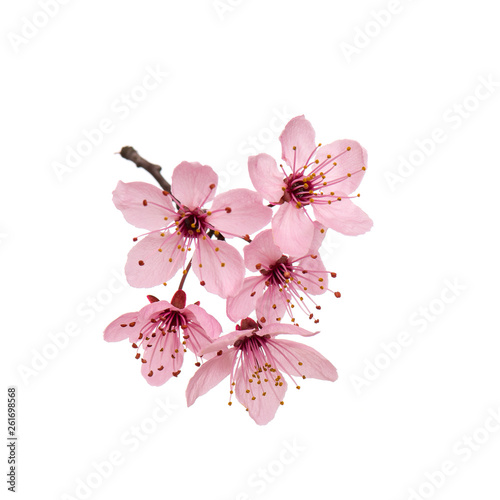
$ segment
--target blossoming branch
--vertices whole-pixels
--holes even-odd
[[[279,164],[268,154],[248,157],[249,176],[256,191],[240,188],[217,194],[218,175],[211,167],[193,162],[182,162],[173,170],[171,184],[161,175],[161,167],[145,160],[131,147],[122,148],[121,155],[149,172],[161,187],[142,182],[119,183],[113,194],[113,202],[130,224],[140,229],[128,254],[125,271],[129,284],[140,289],[165,284],[179,274],[180,282],[170,302],[148,294],[149,303],[135,312],[123,314],[106,328],[103,338],[109,342],[129,340],[141,365],[142,375],[150,385],[159,386],[180,375],[185,353],[189,350],[194,354],[197,371],[188,384],[186,394],[188,406],[228,377],[229,407],[235,396],[255,422],[263,426],[273,419],[278,408],[282,405],[289,380],[300,390],[299,380],[310,378],[331,381],[337,380],[337,370],[325,357],[311,347],[282,337],[293,335],[308,337],[318,334],[299,327],[297,318],[302,315],[317,325],[321,298],[326,295],[340,298],[340,293],[329,288],[329,280],[337,275],[324,267],[319,250],[328,229],[347,235],[361,235],[372,228],[372,220],[352,201],[360,195],[355,193],[366,171],[367,153],[356,141],[342,140],[325,145],[315,143],[315,131],[303,115],[288,122],[280,137],[283,164]],[[225,301],[226,316],[236,324],[234,331],[223,335],[220,323],[197,303],[188,305],[184,287],[191,269],[199,284]],[[247,242],[243,255],[226,240],[241,238]]]

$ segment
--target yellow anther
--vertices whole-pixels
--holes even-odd
[[[350,151],[351,149],[350,145],[348,148],[347,146],[347,151]]]
[[[225,263],[221,263],[221,267],[225,267]]]

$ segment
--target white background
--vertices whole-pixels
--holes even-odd
[[[488,416],[499,412],[498,267],[498,157],[500,86],[498,13],[493,1],[375,1],[221,0],[218,10],[211,1],[67,1],[41,28],[26,27],[30,21],[45,22],[38,1],[2,2],[2,123],[0,248],[3,388],[18,385],[18,499],[116,498],[158,498],[223,500],[328,498],[378,500],[499,498],[500,427]],[[323,301],[320,335],[307,341],[335,363],[341,376],[335,384],[307,379],[300,391],[291,390],[271,424],[259,428],[239,404],[227,407],[227,384],[220,385],[187,410],[183,394],[195,361],[187,355],[182,374],[159,389],[148,386],[128,344],[105,344],[101,334],[110,320],[145,305],[145,291],[123,286],[118,280],[136,229],[126,223],[110,201],[117,180],[154,182],[148,174],[113,153],[130,144],[151,161],[161,164],[167,177],[181,160],[199,161],[217,170],[224,188],[247,187],[246,155],[264,151],[279,157],[278,136],[288,118],[305,113],[323,144],[343,137],[358,140],[370,154],[359,203],[376,223],[369,234],[355,238],[329,233],[321,252],[328,268],[339,274],[332,288],[343,292],[341,300]],[[106,118],[113,127],[79,164],[60,174],[69,147],[74,148]],[[198,300],[231,331],[222,300],[211,298],[190,278],[187,289],[190,302]],[[153,91],[137,91],[149,68],[168,73]],[[405,331],[409,340],[390,361],[381,346],[395,341]],[[122,457],[105,479],[96,474],[94,464],[109,460],[110,455]],[[156,398],[177,407],[163,423],[153,421],[161,414]],[[169,300],[178,280],[153,292]],[[142,100],[131,107],[120,101],[131,92]],[[131,440],[132,429],[143,426],[143,442]],[[418,154],[416,141],[426,142],[428,155]],[[67,344],[54,352],[55,334]],[[435,474],[447,462],[450,475]],[[496,81],[488,92],[481,81]],[[414,162],[402,170],[401,157]],[[441,143],[430,144],[434,129]],[[76,326],[73,337],[60,333]]]

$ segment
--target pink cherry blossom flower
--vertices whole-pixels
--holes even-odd
[[[339,140],[326,145],[316,145],[314,128],[302,115],[292,119],[286,126],[280,137],[282,148],[282,158],[292,171],[287,171],[283,165],[278,166],[272,157],[264,153],[250,157],[248,163],[250,178],[256,190],[271,203],[281,205],[272,222],[273,233],[276,244],[287,254],[300,255],[307,253],[313,238],[314,228],[312,216],[323,225],[346,235],[358,235],[370,230],[373,224],[370,218],[350,200],[356,196],[348,196],[358,188],[366,170],[367,156],[366,150],[353,140]]]
[[[338,376],[335,367],[317,351],[306,345],[292,341],[275,338],[281,334],[296,334],[304,336],[316,335],[297,326],[278,323],[270,324],[261,328],[256,322],[248,318],[242,321],[240,329],[222,337],[210,345],[206,350],[217,351],[217,356],[204,363],[191,379],[186,390],[187,403],[190,407],[198,398],[214,387],[229,375],[229,405],[232,405],[232,397],[234,393],[236,398],[248,411],[252,419],[259,425],[264,425],[273,419],[279,406],[284,404],[283,400],[287,387],[284,375],[288,376],[297,389],[301,389],[294,378],[304,379],[308,377],[335,382]],[[233,347],[223,351],[229,345]]]
[[[152,296],[148,296],[151,303],[142,308],[139,312],[127,313],[119,317],[108,326],[104,333],[104,339],[109,342],[117,342],[128,338],[136,352],[135,357],[141,360],[141,372],[148,383],[153,386],[159,386],[165,383],[173,376],[177,377],[180,373],[186,348],[191,350],[197,356],[201,356],[201,351],[220,335],[222,329],[217,320],[196,304],[186,306],[186,293],[182,290],[178,290],[174,295],[171,302],[159,300]],[[201,362],[194,363],[199,366]]]
[[[246,189],[235,189],[215,196],[218,177],[212,168],[195,163],[183,162],[174,169],[171,194],[147,183],[137,182],[127,183],[119,182],[113,194],[113,201],[129,223],[149,231],[129,252],[125,272],[129,283],[135,287],[152,287],[168,281],[185,265],[186,255],[194,248],[192,261],[193,271],[208,291],[225,298],[239,292],[244,276],[244,265],[240,253],[225,241],[212,240],[209,234],[212,230],[217,237],[221,232],[224,237],[245,237],[264,227],[271,220],[272,210],[262,204],[262,197],[256,192]],[[211,200],[213,204],[208,209],[203,207]]]
[[[314,301],[313,296],[325,294],[328,290],[333,293],[328,287],[328,276],[336,277],[336,274],[326,270],[318,252],[324,237],[325,229],[316,221],[313,240],[307,254],[300,256],[291,256],[283,255],[280,249],[274,242],[271,230],[266,230],[258,234],[251,243],[244,248],[245,262],[248,269],[252,271],[258,270],[261,275],[246,278],[240,291],[233,297],[227,299],[226,308],[227,316],[233,321],[237,322],[246,317],[255,309],[260,323],[281,321],[285,312],[295,322],[294,310],[296,306],[303,311],[312,319],[314,315],[304,301],[304,296],[312,303],[315,309],[319,310],[322,308]],[[340,297],[340,292],[335,292],[335,297]]]

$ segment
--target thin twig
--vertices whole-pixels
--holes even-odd
[[[192,259],[191,259],[188,264],[185,270],[185,272],[183,272],[183,274],[182,278],[178,287],[178,290],[182,290],[183,287],[188,274],[192,264]]]
[[[141,157],[138,153],[133,147],[129,146],[125,146],[120,150],[119,154],[124,158],[135,163],[138,168],[142,168],[152,175],[164,191],[171,193],[171,184],[160,174],[161,168],[159,165],[153,164]]]

